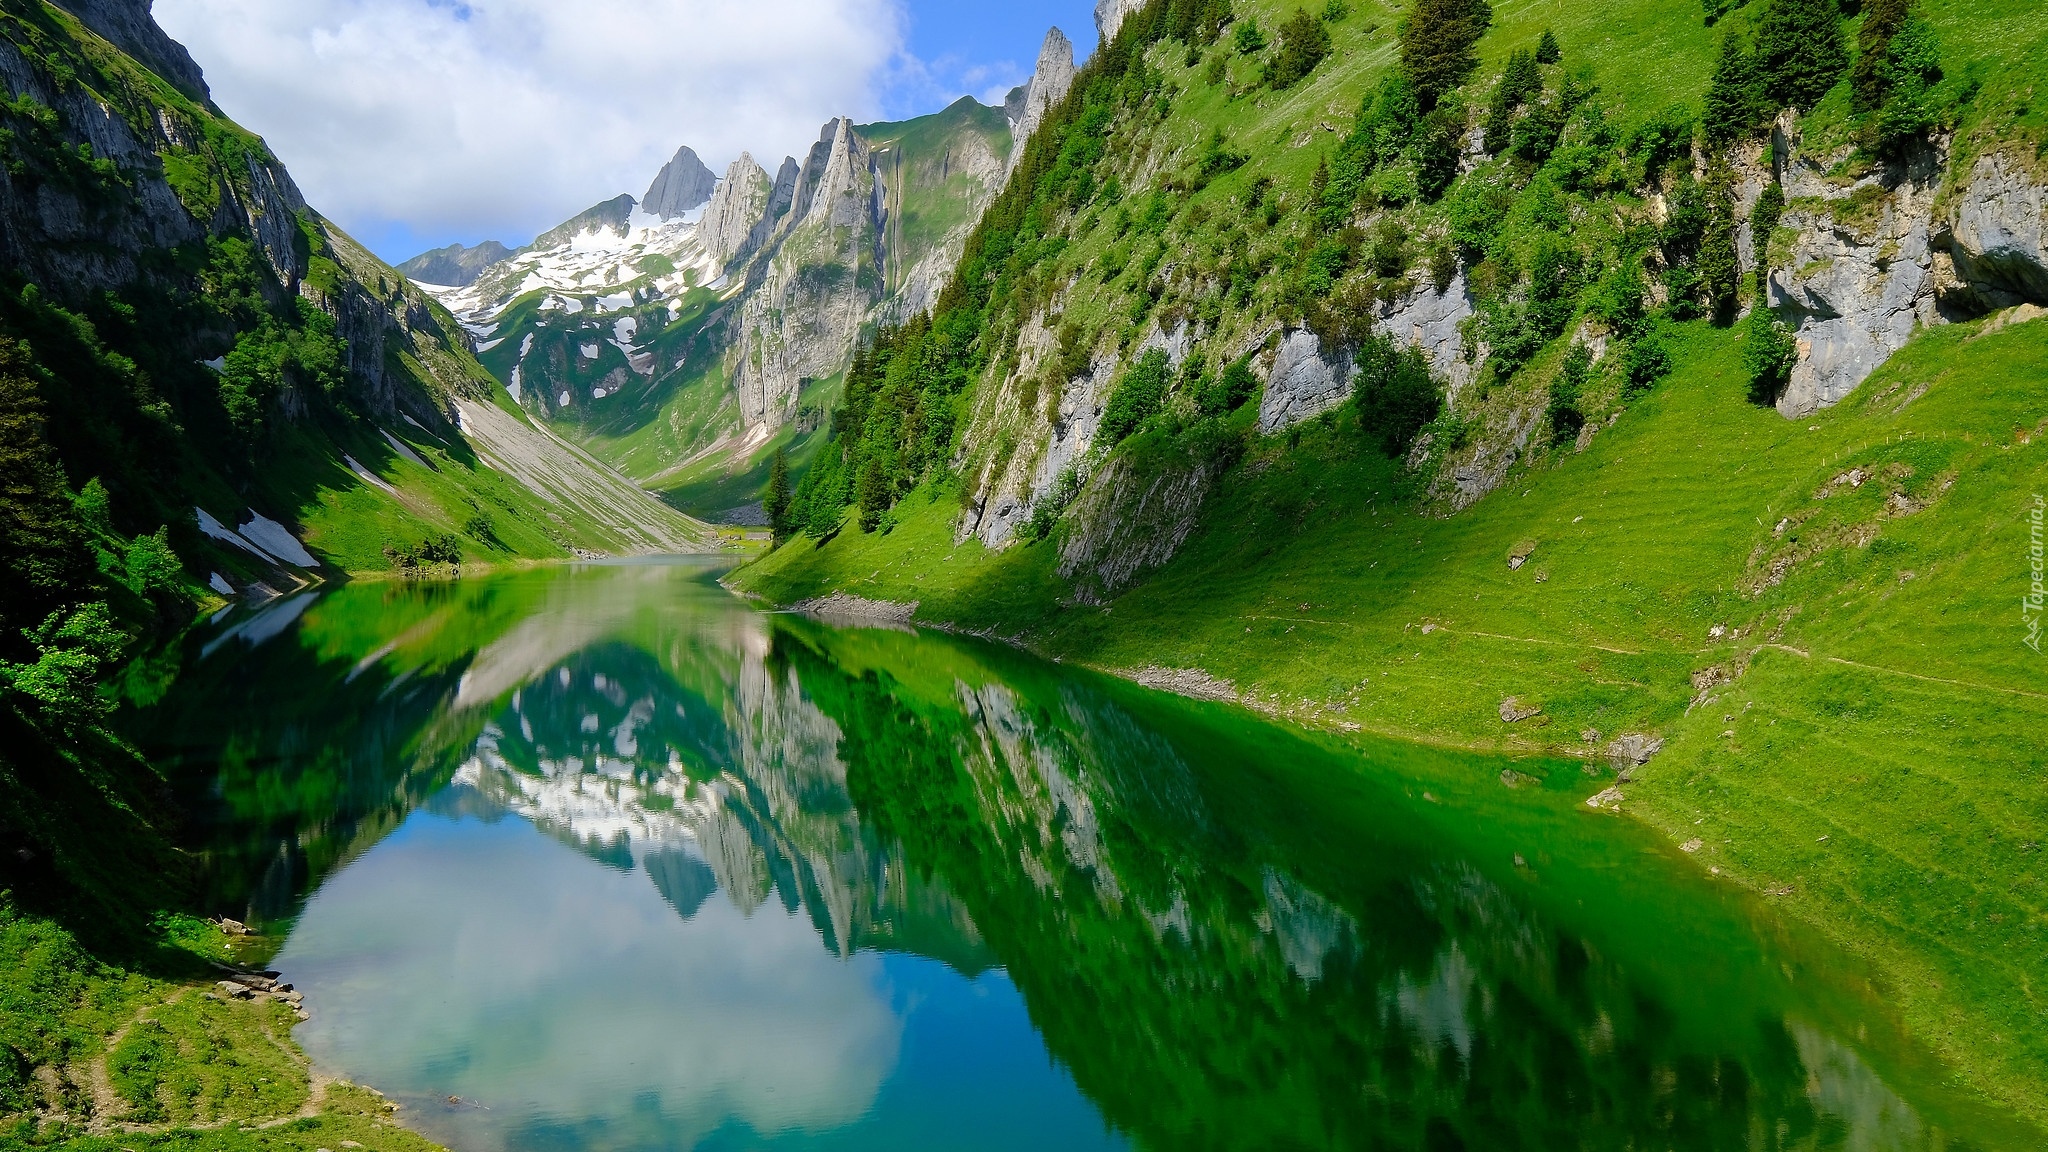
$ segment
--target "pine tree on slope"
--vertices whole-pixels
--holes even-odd
[[[1491,24],[1493,14],[1488,0],[1419,0],[1400,26],[1401,66],[1424,112],[1434,108],[1441,96],[1463,83],[1479,63],[1474,47]]]
[[[1757,26],[1756,55],[1766,94],[1777,106],[1811,110],[1848,69],[1849,61],[1835,0],[1768,0]]]

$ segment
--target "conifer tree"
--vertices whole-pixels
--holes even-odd
[[[1523,49],[1511,55],[1490,104],[1484,128],[1484,142],[1488,153],[1497,154],[1508,148],[1512,138],[1515,111],[1532,96],[1542,91],[1543,85],[1537,58]]]
[[[1732,31],[1724,37],[1706,96],[1702,127],[1707,143],[1713,147],[1722,148],[1747,137],[1760,126],[1764,118],[1765,100],[1755,58]]]
[[[1534,58],[1537,63],[1546,65],[1558,63],[1562,56],[1561,47],[1552,30],[1546,27],[1541,35]]]
[[[1736,243],[1735,202],[1732,186],[1732,175],[1725,166],[1717,163],[1709,173],[1705,185],[1708,213],[1707,225],[1701,237],[1696,263],[1707,303],[1708,313],[1717,323],[1725,323],[1733,317],[1739,296],[1740,271]]]
[[[1756,29],[1756,55],[1766,94],[1777,107],[1812,109],[1850,66],[1843,38],[1836,0],[1767,0]]]
[[[792,533],[788,515],[792,498],[786,449],[778,448],[772,461],[770,475],[764,498],[764,508],[777,542],[785,539]]]
[[[1858,38],[1858,49],[1851,80],[1853,110],[1858,113],[1873,111],[1882,106],[1887,94],[1886,77],[1890,43],[1905,21],[1909,9],[1908,0],[1868,0],[1863,9],[1863,21]]]
[[[1285,89],[1310,74],[1330,52],[1331,42],[1328,29],[1305,9],[1297,9],[1295,15],[1282,26],[1280,31],[1281,45],[1270,66],[1268,79],[1274,89]]]
[[[1443,95],[1463,83],[1479,63],[1474,47],[1491,24],[1493,14],[1488,0],[1419,0],[1400,26],[1401,68],[1424,112],[1434,108]]]

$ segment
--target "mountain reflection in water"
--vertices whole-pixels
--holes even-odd
[[[1776,1148],[1916,1149],[2004,1146],[2003,1130],[1930,1088],[1940,1071],[1900,1040],[1874,995],[1831,957],[1655,852],[1626,825],[1571,810],[1586,781],[1575,763],[1518,762],[1507,790],[1499,761],[1407,748],[1346,749],[1006,652],[903,630],[846,629],[748,610],[692,566],[615,565],[519,574],[440,585],[358,586],[213,625],[169,700],[139,721],[200,812],[217,910],[291,929],[278,966],[306,992],[314,1018],[298,1034],[320,1064],[409,1103],[408,1122],[459,1149],[721,1147]]]

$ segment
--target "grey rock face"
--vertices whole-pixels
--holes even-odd
[[[1796,329],[1801,355],[1778,406],[1784,415],[1795,418],[1840,401],[1908,341],[1917,327],[1940,322],[1934,302],[1929,223],[1933,189],[1903,185],[1885,195],[1876,207],[1845,220],[1829,207],[1786,213],[1786,223],[1798,232],[1798,240],[1769,278],[1770,298],[1774,310]]]
[[[471,248],[458,243],[422,254],[396,266],[396,270],[414,281],[440,286],[466,287],[474,283],[486,268],[515,254],[513,250],[492,239]]]
[[[1107,43],[1113,40],[1126,18],[1144,6],[1144,0],[1097,0],[1094,12],[1094,19],[1101,42]]]
[[[1320,339],[1313,332],[1298,330],[1285,335],[1274,359],[1260,406],[1259,429],[1267,433],[1299,423],[1337,406],[1348,396],[1354,361],[1349,355],[1325,356]]]
[[[201,70],[185,48],[170,37],[156,24],[151,13],[152,0],[59,0],[59,6],[68,11],[86,26],[191,96],[206,100],[210,95]]]
[[[847,119],[829,122],[795,182],[793,207],[776,228],[776,249],[752,269],[737,328],[733,381],[746,427],[777,426],[793,416],[803,382],[831,375],[839,366],[871,307],[878,258],[877,245],[884,226],[872,153]]]
[[[1141,478],[1133,474],[1126,460],[1114,459],[1086,490],[1069,514],[1075,527],[1062,544],[1058,570],[1062,576],[1075,581],[1077,596],[1085,602],[1102,603],[1127,587],[1144,571],[1167,563],[1192,531],[1215,475],[1207,466],[1157,471]]]
[[[730,167],[724,180],[713,193],[698,226],[698,238],[712,257],[722,263],[729,262],[747,251],[756,224],[765,218],[774,186],[767,174],[749,154],[744,153]]]
[[[1382,305],[1378,326],[1398,343],[1419,345],[1429,358],[1434,369],[1449,380],[1453,397],[1474,373],[1474,365],[1466,363],[1460,325],[1474,314],[1475,303],[1469,292],[1461,269],[1441,294],[1425,281],[1397,302]]]
[[[69,140],[90,145],[95,155],[115,162],[133,181],[131,189],[107,204],[51,182],[20,181],[0,174],[0,259],[24,278],[66,295],[99,291],[131,283],[143,274],[143,254],[243,228],[253,237],[283,292],[294,291],[304,273],[296,218],[305,202],[283,167],[261,149],[248,156],[248,187],[223,187],[218,209],[210,220],[195,219],[161,175],[161,152],[198,146],[187,127],[170,115],[133,125],[75,83],[55,88],[10,40],[0,40],[0,81],[9,95],[27,96],[55,110]],[[148,18],[147,5],[109,3],[102,7],[84,6],[113,31],[123,30],[118,20],[133,16],[169,44]],[[132,27],[124,35],[142,37]]]
[[[1952,213],[1949,249],[1956,277],[1974,290],[1979,311],[1988,311],[2023,303],[2048,304],[2048,210],[2048,186],[2036,182],[2004,155],[1994,154],[1981,157],[1972,168],[1969,180]]]
[[[691,148],[683,146],[659,172],[641,202],[642,210],[665,219],[674,219],[705,205],[711,200],[718,183],[716,176],[705,166]]]
[[[1021,158],[1028,141],[1042,123],[1048,110],[1066,96],[1076,75],[1073,45],[1059,28],[1050,29],[1043,43],[1032,79],[1022,89],[1013,112],[1010,101],[1006,101],[1006,112],[1011,122],[1013,143],[1007,167],[1013,168]]]

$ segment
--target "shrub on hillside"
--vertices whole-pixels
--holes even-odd
[[[97,722],[111,712],[111,705],[99,692],[102,677],[116,665],[127,638],[114,624],[106,603],[94,602],[49,615],[40,626],[26,633],[38,657],[32,662],[17,664],[0,663],[0,688],[23,699],[41,720],[68,731]]]
[[[1425,201],[1434,202],[1442,197],[1458,175],[1462,152],[1465,121],[1464,109],[1453,100],[1447,100],[1426,115],[1413,143],[1413,155],[1418,193]]]
[[[1717,167],[1703,184],[1708,212],[1707,221],[1700,240],[1696,261],[1708,314],[1719,323],[1732,319],[1739,292],[1740,273],[1735,233],[1735,203],[1730,174],[1726,169]]]
[[[1554,64],[1560,62],[1562,58],[1561,47],[1552,30],[1546,27],[1541,34],[1535,54],[1535,61],[1540,64]]]
[[[1577,299],[1584,283],[1584,260],[1578,250],[1563,236],[1545,231],[1537,236],[1530,255],[1529,292],[1530,315],[1540,337],[1546,341],[1560,333],[1577,308]]]
[[[1749,399],[1758,405],[1773,406],[1782,392],[1797,361],[1797,344],[1793,331],[1766,308],[1757,306],[1750,314],[1743,344],[1743,361],[1749,384]]]
[[[1775,180],[1764,187],[1752,209],[1749,220],[1757,273],[1756,287],[1759,302],[1766,298],[1771,261],[1770,243],[1785,208],[1785,200],[1781,185]]]
[[[1401,47],[1400,65],[1423,110],[1433,109],[1443,96],[1463,83],[1479,65],[1475,47],[1492,22],[1493,11],[1487,0],[1418,0],[1399,28]]]
[[[1165,351],[1156,348],[1147,351],[1126,371],[1111,392],[1095,441],[1104,450],[1120,443],[1163,406],[1170,368]]]
[[[1576,437],[1586,420],[1580,406],[1583,389],[1592,368],[1592,351],[1584,344],[1574,343],[1567,352],[1551,385],[1545,415],[1554,439],[1562,441]]]
[[[1535,56],[1523,49],[1511,55],[1490,101],[1484,128],[1484,146],[1488,153],[1497,155],[1509,147],[1513,138],[1516,111],[1532,97],[1542,92],[1543,84]]]
[[[1250,356],[1246,355],[1231,362],[1218,377],[1209,383],[1203,394],[1202,407],[1205,413],[1214,415],[1234,411],[1243,406],[1257,391],[1260,382],[1250,368]]]
[[[1588,304],[1589,312],[1603,322],[1613,331],[1625,337],[1635,334],[1644,320],[1647,294],[1640,257],[1633,257],[1624,261],[1608,272],[1593,288]]]
[[[1430,370],[1428,360],[1419,345],[1397,347],[1392,337],[1376,330],[1363,339],[1355,361],[1354,402],[1361,428],[1387,455],[1397,457],[1405,454],[1422,428],[1437,418],[1443,407],[1443,389]]]
[[[1630,130],[1623,142],[1623,148],[1638,169],[1633,184],[1656,184],[1667,166],[1681,160],[1689,160],[1694,132],[1694,118],[1690,108],[1680,103],[1668,107],[1661,113],[1639,123]]]
[[[770,475],[763,496],[763,507],[775,539],[779,542],[788,538],[796,527],[790,515],[793,497],[789,475],[786,448],[778,448],[771,464]]]
[[[1623,393],[1625,398],[1632,398],[1653,388],[1672,368],[1670,356],[1659,334],[1653,329],[1647,329],[1629,341],[1623,359]]]
[[[182,580],[183,566],[169,544],[167,525],[151,535],[138,536],[127,544],[123,565],[126,585],[139,596],[163,606],[176,600]]]
[[[1331,49],[1330,35],[1324,24],[1305,9],[1297,9],[1295,15],[1282,25],[1280,32],[1281,46],[1268,66],[1266,81],[1274,89],[1286,89],[1307,76],[1327,57]]]

